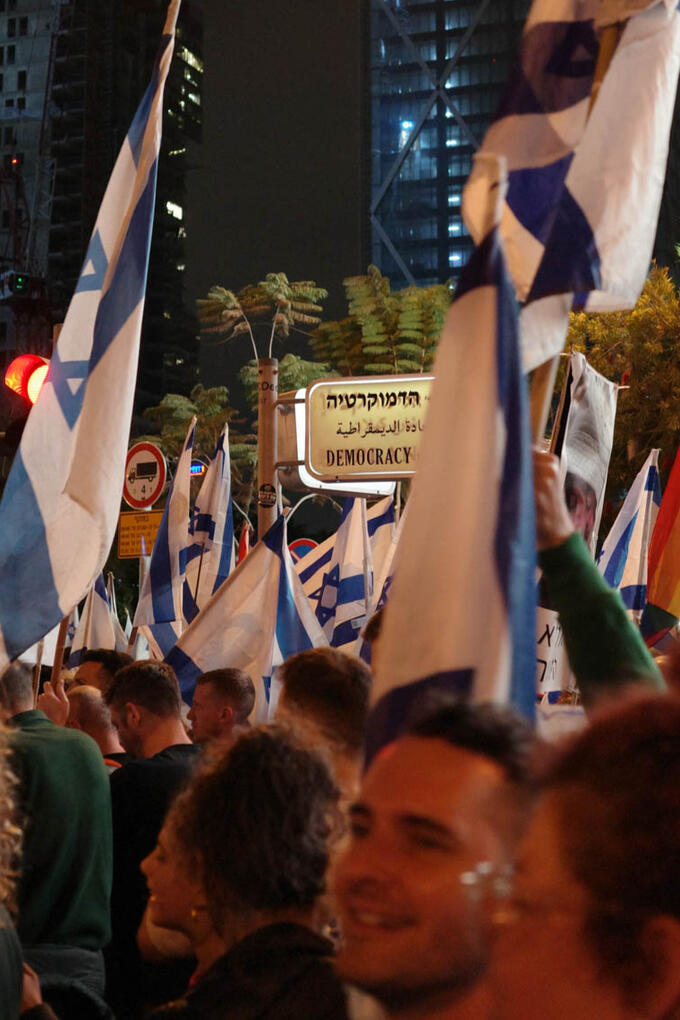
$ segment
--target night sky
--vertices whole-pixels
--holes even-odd
[[[235,290],[262,278],[269,271],[285,271],[291,279],[313,279],[331,292],[326,318],[340,317],[347,313],[341,284],[343,277],[366,271],[361,239],[367,222],[362,207],[362,108],[360,0],[292,0],[291,4],[274,0],[204,0],[204,141],[190,175],[187,209],[188,242],[187,281],[190,299],[203,296],[214,282]],[[234,372],[250,356],[247,342],[242,337],[233,344],[202,350],[202,380],[205,384],[232,383]],[[305,353],[304,342],[294,343],[298,353]]]

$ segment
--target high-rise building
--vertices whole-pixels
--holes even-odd
[[[78,275],[107,180],[136,108],[148,84],[159,43],[167,6],[165,0],[69,0],[60,4],[50,112],[51,151],[56,163],[49,250],[49,285],[56,316],[64,315]],[[196,321],[186,306],[184,293],[186,174],[201,134],[202,50],[202,23],[197,5],[186,0],[180,9],[174,57],[166,88],[164,128],[159,166],[157,200],[138,376],[137,405],[140,409],[160,400],[165,392],[190,389],[197,377]]]
[[[472,247],[461,216],[461,192],[471,167],[472,156],[494,114],[513,60],[530,0],[371,0],[370,26],[371,150],[372,188],[371,209],[372,259],[398,286],[412,283],[427,284],[456,279]]]

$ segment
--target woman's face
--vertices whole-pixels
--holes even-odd
[[[557,810],[558,794],[548,794],[540,804],[519,853],[513,894],[506,907],[502,902],[494,904],[495,930],[490,970],[490,983],[494,1007],[492,1015],[496,1020],[566,1020],[570,1018],[596,1018],[600,1020],[629,1020],[643,1015],[633,1010],[614,981],[601,973],[595,948],[584,929],[590,899],[587,890],[570,872],[564,859]]]
[[[199,882],[188,875],[188,868],[167,821],[159,833],[156,848],[141,862],[141,869],[146,879],[150,894],[149,903],[149,912],[151,920],[156,925],[190,933],[191,910],[205,911],[205,895]]]

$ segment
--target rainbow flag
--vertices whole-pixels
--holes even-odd
[[[648,647],[655,645],[680,620],[680,450],[676,457],[661,503],[649,548],[647,602],[640,625],[642,634]]]

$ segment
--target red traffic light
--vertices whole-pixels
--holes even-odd
[[[12,390],[32,404],[35,403],[49,368],[49,360],[33,354],[24,354],[12,360],[5,373],[5,384]]]

